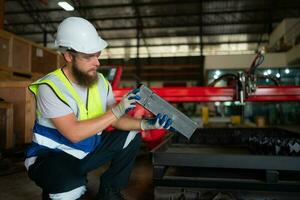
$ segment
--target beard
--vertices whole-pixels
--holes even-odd
[[[87,73],[80,70],[76,62],[76,61],[72,63],[72,72],[75,78],[79,85],[87,87],[89,87],[96,83],[98,80],[98,76],[96,72],[94,75],[90,75]]]

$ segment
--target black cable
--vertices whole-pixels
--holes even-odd
[[[269,75],[257,74],[257,78],[264,79],[270,79],[276,86],[280,86],[280,80],[277,78],[271,75]]]
[[[264,56],[259,52],[258,52],[250,67],[249,73],[253,75],[254,74],[257,67],[262,64],[264,60]]]
[[[209,84],[207,85],[210,86],[215,86],[215,84],[221,80],[225,79],[226,78],[231,78],[236,81],[238,80],[238,76],[235,74],[228,73],[230,74],[226,74],[222,75],[218,78],[214,80]]]

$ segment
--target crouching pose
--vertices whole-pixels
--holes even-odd
[[[110,161],[110,167],[100,176],[100,186],[96,199],[113,200],[124,199],[119,191],[127,185],[141,141],[139,130],[169,128],[172,122],[166,115],[159,115],[154,119],[135,119],[125,114],[135,107],[136,101],[140,99],[139,89],[135,89],[125,94],[120,102],[116,103],[110,83],[100,74],[96,72],[100,64],[98,59],[101,52],[108,44],[101,38],[92,24],[83,18],[69,17],[60,24],[57,31],[57,37],[55,42],[62,54],[67,64],[43,77],[29,86],[30,91],[36,96],[36,119],[33,129],[33,140],[26,153],[25,165],[29,176],[43,191],[43,199],[71,200],[80,198],[86,192],[86,177],[87,173]],[[109,132],[104,130],[109,126],[114,126],[114,131]]]

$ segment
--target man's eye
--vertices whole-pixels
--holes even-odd
[[[86,59],[90,59],[94,56],[90,55],[84,55],[83,58]]]

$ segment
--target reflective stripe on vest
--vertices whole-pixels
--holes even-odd
[[[38,96],[38,89],[40,85],[45,84],[49,86],[60,100],[72,109],[78,120],[84,120],[98,117],[106,111],[106,103],[107,99],[108,83],[101,73],[99,76],[98,82],[89,88],[88,89],[86,106],[61,69],[58,69],[33,83],[29,87],[30,91],[36,96]],[[33,145],[30,146],[27,152],[27,157],[35,156],[40,149],[45,149],[45,148],[63,151],[80,159],[84,157],[95,148],[100,141],[100,135],[95,135],[78,143],[74,144],[65,138],[55,128],[50,120],[42,117],[38,109],[36,112],[37,118],[36,123],[33,129]]]
[[[66,138],[56,129],[51,128],[43,126],[37,123],[35,123],[33,130],[33,138],[32,143],[26,152],[26,157],[30,157],[39,155],[39,153],[44,152],[50,149],[53,151],[63,151],[79,159],[84,158],[90,152],[94,150],[101,141],[101,135],[95,135],[82,141],[77,143],[73,143]]]

